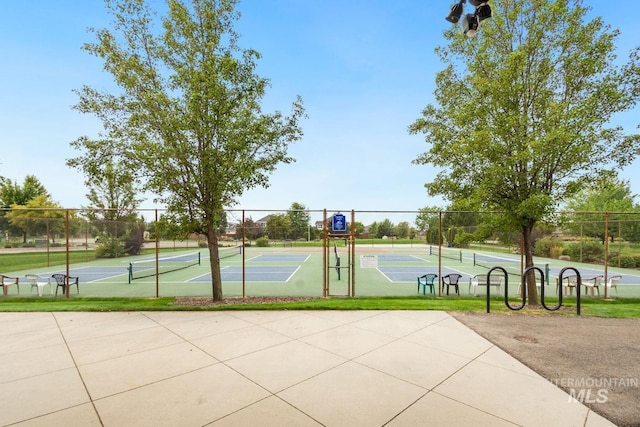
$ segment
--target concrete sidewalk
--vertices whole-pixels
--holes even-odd
[[[579,403],[571,402],[567,394],[444,312],[434,311],[226,311],[220,312],[0,313],[0,425],[28,426],[297,426],[564,426],[610,426],[614,425]]]

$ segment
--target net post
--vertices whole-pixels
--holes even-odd
[[[128,283],[131,284],[132,280],[133,271],[133,267],[131,261],[129,264],[128,271]]]
[[[550,283],[550,268],[549,263],[545,263],[545,276],[547,279],[547,283]]]
[[[201,263],[201,254],[202,253],[198,252],[198,264],[200,267]]]

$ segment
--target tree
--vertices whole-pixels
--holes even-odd
[[[402,238],[402,239],[410,237],[409,236],[410,226],[408,222],[404,221],[399,223],[394,227],[394,235],[398,238]]]
[[[438,244],[438,234],[440,227],[440,213],[443,209],[433,206],[435,207],[430,207],[420,208],[415,220],[416,226],[418,230],[426,239],[427,243],[434,244]]]
[[[88,176],[85,183],[90,190],[87,195],[90,205],[84,214],[96,228],[101,244],[98,252],[101,257],[116,257],[124,253],[132,255],[139,254],[144,242],[144,225],[138,221],[136,209],[141,201],[136,197],[137,192],[134,177],[127,167],[110,160],[101,165],[97,165],[96,173]]]
[[[633,242],[640,241],[637,221],[631,221],[630,213],[640,213],[640,207],[634,201],[635,197],[632,193],[629,181],[620,180],[616,178],[607,178],[596,187],[589,187],[584,189],[569,200],[566,205],[569,210],[574,212],[568,219],[566,229],[574,234],[597,238],[604,243],[605,235],[605,212],[609,213],[608,218],[609,228],[607,232],[612,242],[618,235],[627,240]]]
[[[306,207],[302,204],[295,202],[294,201],[287,212],[290,223],[290,229],[289,238],[296,239],[306,237],[309,231],[310,221],[310,216]]]
[[[67,163],[93,176],[100,165],[112,159],[134,171],[147,190],[157,195],[156,201],[166,205],[168,214],[190,231],[206,235],[210,256],[213,301],[223,300],[218,249],[219,227],[225,208],[234,205],[245,190],[261,186],[267,188],[269,175],[280,165],[295,161],[288,154],[288,146],[302,137],[298,122],[305,114],[300,97],[293,102],[291,115],[287,116],[278,111],[268,114],[261,111],[261,101],[270,82],[255,73],[260,55],[256,50],[240,50],[233,24],[240,17],[235,8],[238,0],[167,0],[167,15],[157,21],[156,14],[144,0],[110,0],[106,6],[114,18],[113,29],[93,30],[98,41],[83,45],[86,51],[104,61],[105,70],[113,75],[119,93],[102,92],[87,86],[77,91],[79,101],[75,108],[82,113],[94,114],[103,122],[104,131],[97,138],[81,137],[71,144],[83,154]]]
[[[0,192],[0,202],[3,208],[7,208],[13,205],[17,205],[24,206],[30,201],[41,195],[49,196],[45,188],[34,175],[27,175],[24,180],[22,185],[19,185],[17,181],[13,181],[9,179],[3,179],[1,183]]]
[[[264,236],[265,233],[264,228],[260,223],[256,223],[251,217],[244,219],[244,224],[241,223],[240,222],[236,228],[236,239],[241,240],[243,236],[243,226],[244,230],[245,238],[249,240],[249,241],[258,239],[260,237]]]
[[[348,224],[350,225],[349,231],[351,231],[351,225],[354,229],[354,233],[355,237],[359,237],[363,234],[365,230],[365,225],[361,222],[356,221],[352,224]]]
[[[379,225],[377,221],[373,221],[368,227],[368,233],[370,238],[376,238],[378,234],[378,227]]]
[[[47,236],[47,239],[52,238],[54,244],[56,234],[64,234],[66,229],[64,209],[58,204],[50,200],[49,194],[41,194],[29,200],[25,205],[19,205],[15,204],[11,206],[11,210],[6,215],[10,224],[17,230],[21,230],[23,237],[23,243],[27,243],[27,236],[30,235],[34,236],[43,235]],[[75,219],[75,212],[70,216]]]
[[[637,46],[631,53],[627,62],[619,66],[614,53],[617,31],[604,24],[601,18],[585,21],[587,10],[580,0],[497,0],[492,3],[493,17],[483,22],[479,37],[470,39],[453,28],[444,34],[450,44],[435,51],[447,67],[436,75],[436,105],[428,105],[408,130],[413,134],[424,134],[430,149],[413,160],[415,164],[442,167],[436,178],[425,185],[430,195],[442,195],[453,202],[462,200],[478,210],[502,211],[502,226],[522,234],[526,266],[533,266],[531,232],[536,223],[545,220],[561,200],[571,197],[587,183],[611,172],[612,165],[623,167],[631,163],[640,150],[640,135],[625,135],[622,128],[608,125],[614,113],[633,109],[640,95],[640,71]],[[535,283],[530,276],[527,287],[531,305],[538,305]]]
[[[266,226],[266,230],[270,239],[286,239],[290,237],[291,222],[289,216],[283,213],[281,214],[274,214],[269,216]]]
[[[376,237],[381,238],[385,236],[390,237],[394,235],[394,225],[389,218],[386,218],[379,223],[377,225]]]
[[[4,218],[7,213],[9,208],[13,206],[25,206],[31,201],[35,199],[39,196],[44,196],[48,201],[49,195],[45,188],[34,175],[27,175],[24,180],[22,185],[9,179],[4,178],[0,179],[0,207],[6,209],[0,210],[0,230],[7,232],[13,235],[17,235],[22,234],[24,242],[26,242],[26,232],[18,227],[10,223],[7,218]]]

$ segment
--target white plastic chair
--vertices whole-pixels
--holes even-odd
[[[479,274],[469,278],[469,286],[468,293],[471,294],[471,289],[473,286],[473,295],[477,297],[477,291],[479,286],[488,286],[486,285],[497,287],[498,293],[502,292],[501,288],[503,279],[498,275],[491,277],[491,282],[489,285],[487,279],[487,274]]]
[[[611,289],[614,288],[616,289],[616,295],[618,294],[617,290],[617,286],[622,276],[620,275],[612,275],[614,276],[610,276],[605,284],[606,287],[608,291],[607,294],[610,295]]]
[[[43,277],[39,275],[35,274],[26,274],[25,277],[31,285],[31,291],[34,287],[37,288],[37,292],[40,297],[43,295],[43,288],[49,284],[50,289],[50,293],[53,294],[53,288],[51,285],[50,277]]]

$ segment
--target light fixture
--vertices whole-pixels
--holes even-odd
[[[492,12],[490,7],[487,2],[485,2],[481,4],[476,8],[475,14],[478,18],[478,22],[480,22],[492,16]]]
[[[478,17],[474,14],[466,14],[462,22],[462,27],[465,34],[469,37],[473,37],[476,35],[479,23]]]
[[[448,15],[447,15],[445,19],[450,22],[453,23],[457,23],[459,20],[463,12],[463,4],[467,1],[465,0],[460,0],[459,3],[455,3],[451,5],[450,11]]]

